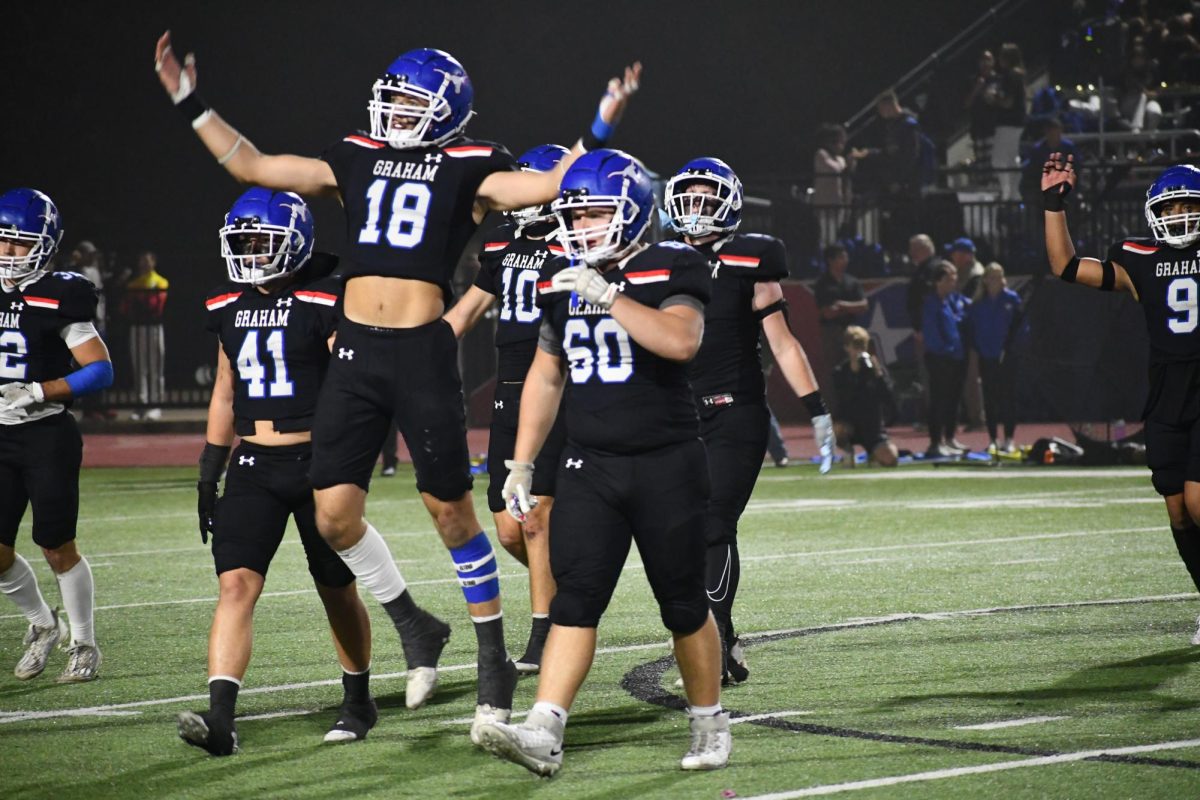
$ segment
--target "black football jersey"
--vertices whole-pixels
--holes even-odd
[[[321,156],[333,170],[343,202],[347,224],[346,260],[342,270],[347,279],[366,274],[422,280],[439,285],[449,299],[450,284],[457,262],[477,226],[472,217],[476,194],[482,181],[493,172],[515,169],[515,159],[500,145],[460,138],[444,145],[400,150],[360,133],[348,136],[327,149]]]
[[[754,284],[758,282],[779,281],[788,276],[786,252],[783,242],[775,237],[757,234],[735,234],[695,248],[708,259],[713,276],[712,298],[705,312],[705,335],[699,352],[689,366],[689,374],[700,408],[715,407],[734,401],[761,401],[766,392],[760,356],[760,323],[753,308]]]
[[[552,237],[534,239],[523,236],[517,237],[517,224],[509,221],[486,234],[479,256],[480,266],[474,285],[500,299],[495,339],[498,355],[497,380],[504,382],[522,381],[527,374],[536,349],[542,313],[537,303],[536,286],[539,274],[548,259],[563,254],[563,248]]]
[[[336,329],[342,284],[332,277],[308,281],[301,280],[275,292],[263,294],[254,286],[228,282],[211,292],[206,300],[208,330],[219,335],[220,343],[233,368],[235,390],[233,403],[236,431],[240,436],[254,433],[254,420],[271,420],[277,432],[309,431],[318,398],[319,388],[330,359],[328,340]]]
[[[538,280],[538,301],[544,311],[546,328],[567,362],[567,386],[564,398],[568,441],[593,450],[621,454],[643,452],[698,437],[699,425],[686,365],[665,359],[640,346],[609,312],[570,293],[550,291],[552,275],[569,265],[566,258],[554,258],[544,268]],[[626,261],[622,267],[604,273],[605,280],[620,285],[622,293],[647,306],[658,308],[669,298],[686,295],[702,305],[710,300],[712,279],[705,258],[686,244],[665,241],[649,247]]]

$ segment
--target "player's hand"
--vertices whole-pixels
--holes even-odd
[[[642,70],[642,65],[640,61],[625,68],[623,77],[614,77],[609,81],[606,91],[599,104],[599,114],[604,123],[614,127],[620,120],[629,100],[639,89]]]
[[[42,403],[45,399],[43,388],[40,383],[13,382],[0,387],[0,405],[4,410],[13,411],[26,408],[37,403]]]
[[[825,474],[831,470],[836,444],[833,422],[830,414],[823,414],[812,418],[815,439],[820,457],[819,474]]]
[[[534,467],[533,463],[510,460],[505,460],[504,464],[509,472],[502,489],[502,495],[508,513],[519,522],[524,523],[529,513],[538,503],[537,499],[532,496],[532,478]]]
[[[1059,151],[1050,154],[1042,169],[1041,188],[1043,195],[1045,209],[1051,211],[1062,210],[1062,202],[1073,189],[1077,182],[1077,176],[1074,169],[1073,155],[1063,156]]]
[[[209,534],[213,532],[214,526],[214,518],[217,501],[217,483],[209,481],[201,481],[197,483],[198,499],[197,507],[199,520],[199,530],[202,543],[207,544]]]
[[[197,73],[194,54],[188,53],[181,65],[172,48],[170,31],[166,31],[158,40],[155,55],[155,70],[165,90],[171,98],[173,103],[177,105],[195,91],[197,84]]]
[[[572,291],[590,303],[610,310],[619,291],[619,286],[608,282],[595,269],[588,267],[571,267],[560,271],[553,276],[551,282],[551,291]]]

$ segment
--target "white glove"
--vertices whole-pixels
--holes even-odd
[[[555,274],[551,282],[553,291],[573,291],[588,302],[606,309],[610,309],[619,290],[617,284],[610,284],[596,270],[589,267],[570,267]]]
[[[830,414],[824,414],[812,418],[815,440],[821,459],[819,467],[819,474],[827,474],[832,466],[836,443],[832,418]]]
[[[504,464],[509,472],[502,489],[502,495],[508,513],[519,522],[524,523],[527,515],[539,502],[531,494],[534,467],[533,463],[510,460],[505,460]]]
[[[44,391],[40,383],[30,383],[16,382],[7,384],[0,388],[0,408],[11,411],[22,409],[37,403],[42,403],[45,399]]]

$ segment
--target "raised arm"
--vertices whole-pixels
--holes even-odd
[[[172,48],[170,32],[166,31],[158,41],[155,56],[155,70],[165,90],[181,113],[188,118],[201,140],[216,160],[239,182],[280,190],[289,190],[305,195],[335,195],[337,191],[336,179],[330,166],[321,159],[291,155],[265,155],[242,134],[205,105],[196,92],[198,78],[194,56],[189,53],[181,65]]]
[[[625,68],[624,76],[610,79],[591,128],[553,170],[546,172],[499,172],[491,174],[481,183],[476,195],[475,214],[477,222],[489,211],[507,211],[549,203],[556,196],[562,176],[576,158],[590,150],[603,147],[619,122],[630,99],[639,87],[642,69],[640,61]]]
[[[460,339],[468,331],[472,329],[492,306],[495,300],[495,296],[473,284],[464,296],[456,302],[454,306],[445,313],[443,318],[450,324],[456,337]]]
[[[1096,288],[1103,288],[1136,294],[1135,288],[1127,272],[1120,264],[1089,257],[1077,258],[1067,224],[1064,201],[1077,183],[1073,156],[1052,152],[1043,167],[1041,183],[1044,211],[1045,242],[1048,260],[1053,274],[1065,280]],[[1111,274],[1106,283],[1106,273],[1111,270]]]

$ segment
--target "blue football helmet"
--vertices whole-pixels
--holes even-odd
[[[667,182],[664,192],[664,204],[673,229],[690,237],[732,233],[740,226],[743,201],[742,183],[728,164],[718,158],[702,157],[688,162]],[[712,193],[693,190],[697,184],[711,186]]]
[[[570,151],[565,147],[555,144],[545,144],[534,147],[523,154],[516,160],[520,171],[548,172],[554,169]],[[508,215],[522,228],[554,219],[554,213],[547,204],[514,210]]]
[[[309,260],[314,243],[314,224],[312,215],[303,199],[293,193],[255,187],[248,190],[235,201],[225,218],[225,224],[219,231],[222,255],[226,263],[230,280],[239,283],[260,285],[297,270]]]
[[[1146,217],[1155,238],[1161,242],[1175,248],[1187,247],[1200,238],[1200,212],[1182,213],[1163,215],[1159,213],[1163,204],[1181,200],[1190,200],[1200,208],[1200,169],[1189,165],[1175,165],[1166,169],[1148,189],[1145,210]]]
[[[50,261],[62,240],[61,218],[53,201],[42,192],[27,188],[12,189],[0,196],[0,239],[31,247],[25,255],[0,255],[0,278],[12,281],[20,281],[50,267]]]
[[[404,149],[443,144],[459,135],[472,115],[473,87],[464,67],[449,54],[440,50],[424,48],[406,52],[389,65],[383,76],[374,83],[372,90],[373,98],[368,105],[371,123],[371,137],[398,149]]]
[[[576,159],[565,173],[561,182],[559,197],[553,201],[552,208],[560,223],[559,239],[570,259],[593,267],[620,259],[632,251],[648,229],[655,205],[651,180],[644,167],[636,158],[622,151],[613,149],[596,149]],[[611,220],[601,225],[575,229],[572,220],[573,211],[597,208],[610,208],[613,213]]]

